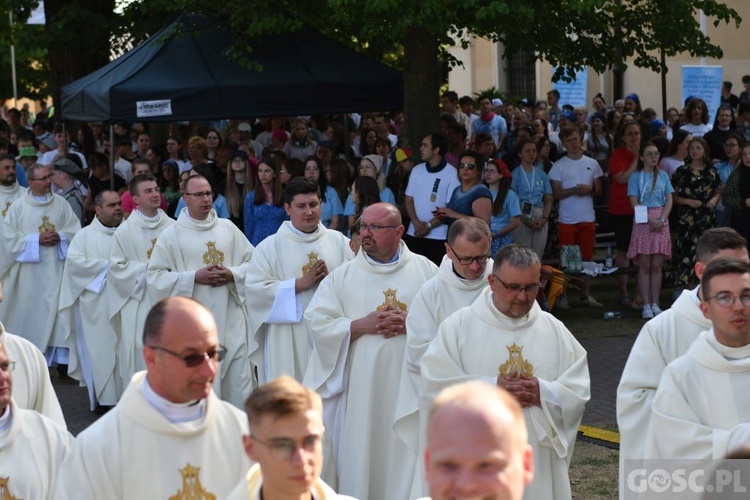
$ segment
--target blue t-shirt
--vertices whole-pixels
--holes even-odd
[[[731,173],[733,172],[734,168],[728,161],[723,161],[714,165],[719,175],[722,184],[726,184],[727,181]]]
[[[447,207],[459,213],[470,216],[473,216],[472,205],[475,200],[482,198],[492,199],[492,195],[489,189],[483,184],[478,184],[473,186],[465,192],[462,191],[462,186],[460,185],[455,188],[447,205]],[[446,219],[445,223],[450,225],[453,221],[453,219]]]
[[[226,199],[223,195],[219,194],[213,202],[213,207],[216,212],[218,217],[222,218],[229,219],[230,215],[227,206]],[[176,216],[179,216],[181,210],[187,206],[185,202],[183,197],[180,197],[177,207],[175,211]]]
[[[543,206],[543,199],[544,195],[552,195],[553,193],[549,179],[546,173],[541,168],[535,167],[531,173],[527,173],[522,166],[518,166],[512,172],[511,188],[517,195],[521,202],[527,202],[539,207]]]
[[[653,174],[651,173],[640,171],[634,173],[628,178],[627,196],[638,196],[638,203],[649,208],[664,207],[666,203],[667,194],[672,194],[674,190],[671,184],[667,173],[657,168],[658,175],[656,183],[652,191],[653,179]]]
[[[502,210],[496,215],[492,214],[490,221],[490,228],[493,234],[493,235],[509,224],[512,217],[516,217],[521,215],[520,204],[517,194],[511,189],[509,189],[505,198]],[[498,194],[498,191],[490,191],[493,203]]]
[[[380,193],[380,198],[381,202],[386,202],[391,204],[396,205],[395,195],[393,193],[387,186]],[[350,194],[347,198],[344,208],[343,212],[345,216],[354,215],[356,214],[356,208],[354,203]]]
[[[339,196],[335,189],[331,186],[326,186],[325,196],[326,200],[321,203],[321,221],[326,228],[329,228],[333,216],[342,215],[343,209]]]
[[[286,212],[283,205],[279,206],[271,205],[265,203],[258,205],[253,204],[255,191],[250,191],[246,197],[244,207],[244,231],[245,235],[252,245],[256,246],[267,237],[276,233],[283,222],[288,219]]]
[[[23,187],[28,188],[29,187],[25,170],[21,164],[17,162],[16,165],[16,178],[19,185]]]
[[[501,116],[496,114],[490,121],[484,121],[481,116],[472,122],[474,134],[484,133],[489,134],[492,138],[496,145],[499,141],[500,134],[507,134],[508,131],[505,119]]]

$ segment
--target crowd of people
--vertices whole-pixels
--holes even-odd
[[[401,140],[402,115],[381,113],[173,124],[149,131],[146,124],[116,124],[113,145],[101,124],[24,124],[12,108],[0,124],[0,274],[5,292],[0,309],[0,435],[23,425],[15,453],[32,453],[44,480],[16,471],[0,490],[24,498],[125,498],[180,494],[216,498],[336,497],[334,491],[360,499],[443,497],[499,492],[517,498],[570,498],[569,465],[590,387],[586,353],[567,327],[543,308],[542,261],[556,259],[562,246],[578,246],[582,260],[594,260],[597,224],[612,228],[617,266],[638,265],[637,291],[630,300],[626,273],[618,276],[621,305],[637,307],[648,322],[633,350],[668,349],[667,361],[684,355],[695,338],[704,339],[696,364],[717,349],[728,371],[750,341],[747,253],[750,201],[750,99],[723,103],[711,127],[705,102],[694,96],[661,120],[632,93],[609,109],[602,95],[594,97],[592,110],[561,105],[554,89],[545,100],[510,103],[484,96],[475,102],[450,90],[442,94],[440,128],[423,136],[416,154]],[[672,405],[696,406],[678,380],[697,369],[695,364],[644,366],[646,357],[630,357],[617,397],[625,458],[674,457],[690,448],[683,438],[663,441],[677,418]],[[106,415],[74,439],[69,435],[46,366],[88,388],[91,410]],[[677,301],[664,313],[660,301],[663,264],[671,258]],[[492,453],[513,441],[513,474],[501,480],[506,466]],[[495,479],[459,480],[484,459]],[[582,306],[599,307],[584,275],[580,288]],[[655,390],[663,371],[675,380],[667,395]],[[726,437],[722,453],[739,447],[746,432]],[[705,438],[693,420],[678,428],[694,429],[691,446]],[[642,400],[646,389],[657,393],[653,405]],[[513,430],[520,443],[493,432]],[[695,420],[712,420],[695,407]],[[565,292],[556,306],[570,308]]]

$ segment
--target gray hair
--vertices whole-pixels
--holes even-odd
[[[36,171],[42,169],[47,169],[49,173],[50,168],[49,166],[36,163],[30,165],[27,170],[27,172],[26,170],[27,178],[34,179],[36,178]]]
[[[494,256],[493,273],[497,272],[503,263],[507,262],[513,267],[523,269],[541,265],[540,261],[536,253],[529,248],[514,243],[502,247]]]

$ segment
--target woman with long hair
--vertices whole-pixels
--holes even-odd
[[[673,200],[678,209],[678,222],[674,264],[676,275],[676,289],[692,287],[696,281],[693,268],[697,240],[703,232],[713,226],[715,217],[715,207],[721,196],[719,175],[709,159],[707,143],[701,138],[693,138],[688,145],[688,156],[685,165],[677,170],[672,177],[674,192]]]
[[[347,150],[346,145],[346,140],[343,125],[335,121],[330,121],[325,133],[327,141],[333,144],[335,156],[345,155]]]
[[[727,160],[716,163],[715,167],[719,175],[721,183],[726,186],[732,173],[742,164],[742,152],[747,144],[742,134],[736,131],[732,131],[728,136],[724,144],[723,148],[727,155]],[[715,222],[715,227],[732,227],[732,210],[724,201],[725,192],[721,201],[717,204]]]
[[[191,167],[189,163],[185,161],[180,139],[176,136],[168,136],[166,143],[166,148],[168,155],[168,159],[176,162],[178,166],[180,174],[186,171],[189,171]]]
[[[325,169],[327,184],[333,188],[339,197],[340,201],[343,205],[348,197],[348,191],[351,185],[350,174],[350,169],[345,159],[339,158],[332,158],[329,168]]]
[[[375,145],[377,138],[377,134],[373,128],[365,126],[361,128],[359,135],[359,141],[358,145],[353,145],[352,148],[353,156],[356,158],[361,158],[372,154],[376,154]]]
[[[287,217],[283,206],[284,202],[280,174],[282,163],[280,158],[270,155],[265,155],[258,166],[258,179],[253,190],[248,192],[244,205],[244,233],[254,247],[267,237],[275,233]]]
[[[484,168],[484,157],[475,151],[466,150],[460,154],[458,166],[458,177],[461,184],[455,188],[446,206],[437,208],[437,217],[449,226],[455,219],[470,217],[477,217],[483,220],[489,225],[493,210],[492,193],[482,182],[482,175]]]
[[[308,123],[305,119],[297,118],[294,122],[291,138],[285,143],[283,151],[286,156],[290,158],[296,158],[302,161],[307,157],[314,155],[317,149],[317,142],[312,137]]]
[[[687,131],[695,138],[701,138],[711,130],[712,126],[708,124],[709,120],[708,109],[706,104],[701,98],[693,97],[687,104],[685,110],[685,115],[686,123],[681,126],[681,129]]]
[[[334,188],[328,185],[326,176],[323,170],[321,161],[315,156],[310,156],[305,159],[304,170],[304,176],[318,184],[321,198],[321,210],[320,221],[326,228],[337,229],[339,224],[339,219],[343,212],[343,208],[337,193]]]
[[[553,193],[550,181],[544,171],[535,167],[537,156],[537,145],[529,139],[523,139],[517,144],[520,154],[521,164],[512,171],[512,180],[510,186],[513,192],[517,194],[521,209],[521,222],[512,234],[515,242],[532,249],[542,260],[548,233],[548,222],[552,208],[553,200]],[[500,191],[499,186],[496,190],[491,183],[498,174],[498,184],[502,184],[505,178],[500,178],[497,165],[488,164],[485,171],[485,182],[489,187],[491,191]],[[498,194],[493,202],[493,211],[495,202],[500,195]]]
[[[638,121],[643,110],[642,109],[640,101],[638,94],[634,93],[631,93],[626,95],[624,103],[624,112],[632,114],[636,121]]]
[[[605,121],[607,133],[614,137],[619,129],[619,125],[622,118],[622,113],[615,109],[610,109],[606,114],[606,121]]]
[[[659,156],[658,148],[653,143],[646,143],[641,149],[639,157],[638,171],[629,176],[627,194],[634,209],[639,210],[644,206],[648,215],[645,221],[636,220],[627,253],[627,258],[638,261],[638,288],[643,302],[641,318],[650,319],[662,312],[659,306],[659,299],[662,283],[662,263],[671,257],[672,249],[668,218],[672,207],[672,196],[673,190],[668,175],[657,167]]]
[[[166,160],[161,167],[161,174],[159,178],[159,185],[160,191],[169,206],[170,205],[181,197],[182,193],[179,186],[180,180],[179,167],[175,161],[171,160]]]
[[[73,148],[73,144],[70,149],[74,149],[88,158],[93,153],[97,151],[97,145],[92,128],[87,124],[83,123],[79,128],[77,132],[77,140],[76,142],[77,148]]]
[[[348,225],[350,230],[358,218],[361,217],[363,210],[367,207],[381,201],[378,187],[374,178],[367,176],[360,176],[355,179],[351,188],[351,198],[355,208],[353,214],[348,216]]]
[[[675,131],[679,129],[682,124],[680,118],[680,111],[674,107],[670,107],[667,111],[665,117],[665,121],[668,128],[667,134],[667,138],[671,141]]]
[[[750,145],[746,144],[742,147],[740,155],[741,162],[728,178],[722,200],[725,205],[731,209],[731,217],[730,226],[750,242]]]
[[[484,183],[488,188],[492,196],[490,227],[492,235],[491,252],[493,256],[501,247],[514,242],[513,232],[520,227],[520,221],[521,213],[519,200],[516,194],[511,188],[511,175],[506,165],[500,160],[489,159],[485,168],[485,178]],[[534,145],[532,141],[526,144]],[[522,165],[516,168],[523,168]]]
[[[600,112],[596,112],[591,115],[591,129],[587,137],[585,147],[592,154],[594,159],[599,163],[605,173],[606,172],[607,162],[612,151],[612,138],[606,130],[606,117]]]
[[[688,132],[681,129],[674,130],[673,136],[670,142],[669,148],[666,156],[661,159],[658,166],[661,170],[665,171],[671,179],[677,169],[683,166],[688,155],[688,145],[693,139],[692,135]]]
[[[227,200],[227,206],[229,213],[230,219],[240,230],[244,230],[244,203],[248,194],[254,187],[254,180],[250,160],[244,151],[236,150],[230,157],[226,175],[225,196]]]
[[[206,140],[207,154],[206,155],[209,160],[215,161],[216,155],[217,150],[221,147],[222,143],[222,138],[220,134],[217,130],[211,128],[206,131],[204,139]]]

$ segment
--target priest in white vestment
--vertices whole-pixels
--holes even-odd
[[[212,384],[226,351],[219,344],[217,328],[209,311],[194,300],[182,297],[171,297],[156,304],[148,316],[144,330],[144,356],[148,370],[134,375],[121,400],[114,408],[80,434],[60,469],[56,499],[126,499],[209,498],[224,499],[245,476],[250,464],[244,452],[240,437],[249,433],[246,414],[214,395]]]
[[[409,305],[420,286],[436,273],[437,267],[426,258],[411,252],[401,240],[404,229],[398,208],[386,203],[378,203],[365,208],[361,218],[362,247],[356,258],[335,270],[322,281],[305,314],[313,335],[313,349],[304,384],[320,393],[324,401],[327,434],[334,448],[326,451],[326,463],[336,466],[339,493],[365,499],[404,499],[408,497],[416,465],[416,455],[395,433],[393,426],[406,341],[405,335],[405,319]],[[334,487],[330,474],[323,474],[326,481]]]
[[[153,250],[162,232],[175,222],[160,209],[161,196],[156,178],[150,175],[133,177],[129,189],[136,208],[128,219],[123,222],[114,233],[110,258],[110,267],[108,277],[109,316],[112,326],[118,335],[118,364],[122,380],[127,383],[137,371],[145,369],[142,353],[143,349],[142,340],[143,324],[152,304],[149,295],[146,291],[146,280],[147,266]]]
[[[446,244],[446,253],[436,275],[421,286],[411,303],[406,322],[407,348],[402,369],[397,410],[394,426],[397,434],[418,456],[420,465],[423,461],[420,451],[424,449],[424,436],[419,436],[419,402],[421,358],[435,336],[442,321],[458,310],[471,304],[486,286],[493,262],[490,257],[492,236],[488,225],[479,218],[470,217],[456,220],[450,227]],[[421,496],[426,493],[422,466],[417,465],[414,489],[411,496]]]
[[[62,333],[57,325],[60,286],[69,243],[80,228],[79,220],[65,199],[52,193],[49,168],[32,164],[27,174],[30,187],[23,196],[12,204],[2,222],[3,226],[0,254],[0,274],[6,295],[14,298],[0,303],[0,317],[8,329],[30,341],[53,361],[67,364],[67,353],[63,350],[48,350],[48,346],[63,348],[67,347]]]
[[[214,315],[218,328],[220,342],[227,348],[227,358],[222,365],[220,375],[217,379],[215,389],[220,397],[240,408],[253,388],[253,377],[249,355],[257,346],[248,346],[248,312],[245,305],[245,276],[253,251],[253,247],[242,232],[229,220],[219,218],[212,206],[213,201],[210,183],[200,175],[188,178],[183,196],[187,205],[181,212],[176,223],[166,229],[156,243],[147,269],[147,290],[153,303],[167,296],[182,296],[191,297],[207,307]]]
[[[245,407],[252,433],[242,437],[247,456],[256,463],[229,496],[228,500],[295,499],[331,500],[352,498],[338,494],[320,478],[323,462],[323,448],[322,441],[325,430],[323,422],[323,405],[320,397],[315,391],[305,388],[297,381],[288,376],[283,376],[258,387],[247,399]]]
[[[11,155],[7,154],[0,154],[0,222],[6,215],[9,208],[14,201],[22,196],[23,192],[22,188],[17,182],[15,161]]]
[[[630,459],[643,459],[654,397],[664,370],[668,364],[685,354],[690,346],[700,333],[709,329],[712,325],[700,310],[700,286],[692,290],[684,290],[670,308],[645,324],[632,347],[617,390],[617,418],[620,437],[619,469],[620,473],[620,498],[624,495],[624,461]],[[745,239],[731,228],[712,228],[703,233],[698,241],[696,252],[695,274],[700,280],[707,265],[715,259],[730,257],[750,262]]]
[[[308,322],[301,315],[309,304],[320,282],[330,272],[353,257],[348,240],[341,232],[328,229],[320,223],[321,203],[318,184],[304,177],[296,177],[289,182],[285,191],[285,209],[291,220],[282,224],[277,232],[264,240],[255,248],[246,278],[246,298],[248,310],[252,312],[249,316],[250,331],[254,338],[251,344],[257,344],[258,348],[251,356],[251,360],[258,370],[259,383],[263,383],[287,374],[300,382],[304,377],[310,355],[310,336]]]
[[[435,338],[422,359],[422,418],[438,393],[449,385],[474,379],[483,380],[507,389],[523,407],[534,458],[534,479],[525,491],[524,499],[570,499],[571,493],[568,470],[585,404],[590,399],[590,385],[586,352],[564,325],[550,314],[542,311],[535,300],[539,287],[540,265],[537,255],[530,249],[514,244],[503,247],[495,256],[493,273],[489,279],[489,285],[471,306],[460,310],[443,321]],[[422,430],[427,421],[423,418]]]
[[[66,333],[66,343],[76,350],[77,356],[71,356],[68,371],[69,375],[87,387],[92,411],[99,405],[104,406],[114,406],[122,394],[125,384],[117,368],[117,335],[110,324],[108,311],[109,295],[108,273],[113,236],[117,227],[124,220],[121,198],[115,191],[105,190],[97,194],[94,201],[96,216],[91,223],[76,234],[70,244],[62,281],[59,310],[60,326]]]
[[[711,262],[705,270],[701,285],[703,300],[700,305],[701,310],[712,323],[712,329],[701,333],[685,354],[668,365],[663,374],[654,398],[651,421],[647,436],[644,459],[722,459],[734,451],[745,448],[750,441],[750,329],[750,267],[747,262],[735,259],[718,259]]]
[[[0,321],[0,342],[5,346],[9,358],[16,362],[14,373],[14,399],[19,408],[33,410],[44,415],[64,427],[66,426],[61,407],[51,382],[47,364],[41,352],[37,347],[22,337],[7,332]],[[0,302],[3,297],[0,292]]]
[[[21,408],[12,397],[14,381],[13,375],[18,368],[19,361],[11,360],[0,342],[0,499],[26,499],[45,500],[52,499],[59,466],[67,454],[73,439],[67,429],[36,411]]]

